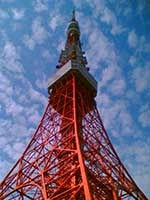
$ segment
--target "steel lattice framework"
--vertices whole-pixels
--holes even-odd
[[[67,69],[63,65],[64,57],[62,56],[61,64],[58,70],[61,77],[52,80],[49,89],[50,97],[44,114],[34,135],[22,155],[1,183],[0,199],[12,200],[25,200],[29,199],[36,200],[120,200],[126,199],[145,200],[147,199],[131,177],[121,162],[110,141],[104,127],[98,111],[94,99],[96,92],[89,79],[83,75],[85,70],[89,73],[86,68],[81,72],[78,67],[79,63],[74,59],[75,63],[71,62],[65,73],[61,74],[61,69]],[[71,22],[78,29],[74,16]],[[71,44],[72,39],[68,38],[66,48]],[[74,49],[71,55],[74,55]],[[71,26],[71,34],[73,26]],[[75,41],[78,41],[76,36]]]

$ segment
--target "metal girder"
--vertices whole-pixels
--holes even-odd
[[[47,107],[37,129],[28,145],[20,158],[1,183],[0,186],[0,199],[11,199],[24,200],[28,199],[43,200],[119,200],[126,199],[145,200],[147,199],[131,177],[121,162],[108,137],[97,109],[93,93],[85,84],[84,80],[79,76],[77,76],[75,71],[73,71],[59,80],[59,83],[53,85],[51,93]]]

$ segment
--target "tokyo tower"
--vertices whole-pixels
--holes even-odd
[[[109,139],[103,124],[96,105],[95,99],[97,91],[97,83],[90,73],[87,66],[87,61],[81,46],[80,39],[80,30],[74,11],[72,18],[68,26],[67,33],[67,38],[64,50],[62,50],[56,72],[49,80],[48,85],[49,100],[46,109],[35,133],[21,156],[0,184],[0,200],[79,200],[139,200],[148,200],[136,184],[120,160]]]

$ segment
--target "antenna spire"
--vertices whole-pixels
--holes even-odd
[[[75,20],[75,9],[73,9],[72,14],[72,20]]]

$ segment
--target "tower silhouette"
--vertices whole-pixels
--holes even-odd
[[[30,199],[35,200],[118,200],[127,199],[146,200],[147,198],[138,187],[121,162],[109,139],[96,106],[95,98],[97,91],[97,82],[89,72],[89,68],[86,67],[87,61],[81,46],[80,39],[80,31],[78,23],[75,18],[75,14],[73,11],[73,15],[67,30],[67,40],[64,50],[62,50],[56,72],[49,80],[48,87],[48,91],[50,95],[47,107],[39,124],[37,129],[22,155],[1,183],[0,188],[0,199],[26,200]]]

